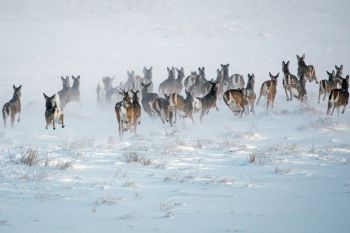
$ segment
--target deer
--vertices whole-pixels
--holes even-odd
[[[175,79],[175,68],[173,67],[170,69],[168,66],[167,68],[168,74],[168,78],[164,80],[164,81],[160,83],[158,91],[159,95],[162,96],[165,94],[169,95],[170,94],[171,94],[173,89],[173,85],[174,85],[176,80]]]
[[[132,96],[132,102],[127,102],[126,107],[126,113],[128,121],[128,128],[134,127],[133,128],[135,135],[137,132],[137,125],[140,125],[141,112],[141,108],[139,96],[138,97],[139,90],[133,91],[131,88]]]
[[[21,91],[22,85],[21,85],[17,87],[14,85],[13,84],[13,89],[14,91],[12,99],[5,103],[2,109],[3,120],[4,124],[4,128],[6,128],[6,125],[7,119],[10,115],[11,122],[11,126],[14,127],[14,124],[16,116],[18,113],[18,117],[17,122],[20,122],[21,108]]]
[[[342,85],[340,89],[333,89],[330,94],[329,97],[327,112],[327,115],[333,115],[335,108],[337,108],[338,115],[339,117],[340,107],[343,106],[343,109],[341,113],[344,114],[347,104],[348,104],[349,94],[348,87],[349,89],[349,76],[348,74],[346,78],[342,80]],[[332,107],[332,112],[331,110]]]
[[[317,85],[318,83],[314,66],[310,65],[306,65],[305,60],[304,62],[305,56],[305,54],[304,53],[301,57],[298,55],[296,55],[298,64],[298,75],[299,79],[301,76],[307,77],[305,78],[310,82],[312,82],[314,79]]]
[[[226,91],[225,91],[223,95],[223,98],[224,102],[228,107],[234,114],[235,115],[239,114],[240,118],[241,118],[245,110],[245,97],[244,93],[242,89],[230,89]]]
[[[342,64],[339,68],[336,64],[335,66],[335,70],[336,70],[334,81],[335,81],[335,88],[336,88],[340,89],[343,81],[344,80],[343,75],[343,66]]]
[[[76,77],[72,76],[73,82],[71,89],[70,96],[70,101],[79,102],[80,102],[80,75],[79,75]]]
[[[103,88],[101,88],[99,84],[96,90],[98,97],[98,99],[103,100],[106,104],[110,104],[112,100],[112,97],[116,94],[118,94],[118,89],[113,87],[112,83],[113,83],[114,78],[106,76],[108,77],[102,77]]]
[[[223,87],[223,90],[225,90],[233,88],[232,80],[230,79],[229,74],[229,64],[223,65],[225,64],[221,64],[221,67],[223,83],[228,87]]]
[[[255,77],[254,73],[250,74],[248,72],[248,78],[246,88],[244,89],[243,90],[245,102],[247,112],[253,112],[254,115],[255,113],[254,108],[256,97],[256,95],[254,91],[255,81]]]
[[[126,89],[122,89],[120,84],[119,88],[121,92],[118,93],[123,96],[123,99],[115,104],[115,111],[118,124],[118,128],[119,136],[122,137],[124,133],[127,129],[128,121],[127,112],[126,108],[130,105],[131,99],[128,93],[129,92],[124,90]]]
[[[233,74],[230,78],[230,82],[232,87],[229,88],[236,89],[244,89],[245,83],[244,79],[242,74]]]
[[[205,74],[205,68],[203,67],[199,67],[198,70],[198,74],[195,79],[194,84],[190,87],[188,91],[192,93],[190,94],[195,97],[202,97],[204,96],[210,91],[211,87],[211,83],[206,79]]]
[[[211,86],[209,93],[208,93],[202,97],[196,97],[200,102],[201,103],[201,107],[200,122],[202,122],[202,119],[205,114],[208,114],[210,109],[215,107],[218,112],[218,108],[216,104],[217,98],[217,92],[218,82],[216,81],[209,81],[209,83]]]
[[[275,74],[277,75],[272,75],[269,71],[269,75],[271,79],[271,80],[264,81],[262,85],[260,90],[260,94],[258,100],[256,104],[258,105],[260,100],[261,96],[266,96],[267,98],[267,102],[266,111],[267,113],[270,104],[271,102],[271,107],[273,108],[275,98],[277,90],[276,91],[277,84],[277,80],[279,76],[279,73]]]
[[[61,127],[63,128],[65,127],[64,122],[64,117],[63,110],[60,104],[60,99],[55,93],[53,96],[49,97],[44,93],[43,93],[45,100],[45,107],[46,107],[45,111],[45,115],[46,125],[45,129],[48,129],[48,127],[51,123],[53,126],[53,130],[55,130],[56,129],[55,124],[57,122],[61,123]]]
[[[172,128],[173,124],[173,110],[171,106],[170,105],[170,96],[166,94],[164,94],[164,97],[160,97],[156,99],[153,103],[153,108],[156,112],[160,118],[163,124],[165,124],[165,122],[168,122]]]
[[[292,99],[292,87],[295,87],[299,82],[298,78],[294,75],[290,73],[289,68],[290,61],[287,61],[286,64],[283,60],[282,63],[282,71],[284,75],[283,78],[283,88],[284,88],[287,100],[287,101],[291,101]],[[289,96],[288,94],[289,91]]]
[[[141,103],[144,110],[151,118],[155,118],[157,113],[155,111],[153,108],[153,102],[158,98],[159,98],[158,94],[149,92],[151,87],[152,87],[152,82],[145,84],[142,81],[141,86],[141,90],[142,98]]]
[[[227,84],[227,83],[224,79],[224,70],[223,68],[221,69],[217,69],[217,75],[216,80],[218,84],[216,85],[218,85],[217,90],[217,99],[221,96],[222,96],[225,90],[225,84]]]
[[[144,85],[148,85],[146,84],[151,83],[148,87],[148,92],[151,93],[153,92],[153,84],[152,80],[153,74],[152,72],[153,68],[152,66],[148,69],[145,67],[144,66],[143,72],[144,76],[142,81],[141,84],[141,94],[142,92],[142,82]]]
[[[326,72],[328,76],[328,79],[324,79],[319,82],[319,90],[318,103],[320,103],[321,96],[323,93],[323,101],[325,100],[326,96],[326,94],[330,94],[330,93],[332,90],[337,88],[337,85],[335,79],[335,73],[333,69],[332,73],[331,73],[327,71]]]
[[[187,92],[194,83],[197,75],[198,75],[196,71],[191,71],[190,75],[185,78],[184,83],[185,90],[187,90]]]
[[[70,80],[68,76],[67,75],[65,79],[62,75],[61,78],[63,87],[62,88],[58,93],[58,97],[59,95],[60,103],[63,110],[68,103],[69,103],[70,99],[71,86],[70,85]]]

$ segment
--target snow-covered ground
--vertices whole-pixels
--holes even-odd
[[[200,66],[206,66],[207,77],[214,77],[221,63],[230,63],[230,73],[255,73],[257,94],[263,81],[268,79],[268,72],[281,73],[282,60],[291,60],[291,73],[296,73],[296,54],[306,54],[306,63],[315,65],[318,80],[327,78],[326,71],[334,69],[334,65],[344,64],[344,74],[350,73],[350,34],[349,1],[288,1],[258,1],[158,0],[104,1],[92,0],[34,1],[0,0],[0,99],[3,104],[12,97],[12,84],[22,84],[22,121],[14,127],[0,130],[0,232],[269,232],[350,232],[350,110],[339,117],[326,115],[326,102],[317,103],[318,87],[315,83],[307,83],[308,104],[302,105],[296,101],[286,102],[280,75],[274,109],[266,113],[264,100],[256,108],[256,115],[244,116],[241,120],[235,117],[221,101],[218,112],[212,110],[199,125],[198,115],[195,124],[179,122],[173,129],[143,115],[137,136],[127,133],[123,140],[119,140],[113,106],[102,110],[96,106],[95,87],[103,76],[115,74],[117,84],[126,78],[126,70],[133,70],[140,75],[144,66],[153,66],[155,87],[167,76],[166,66],[184,67],[186,74]],[[45,130],[43,91],[50,96],[61,88],[60,75],[81,75],[81,106],[72,103],[66,107],[66,129]],[[24,159],[30,155],[34,158],[32,166],[26,165]]]

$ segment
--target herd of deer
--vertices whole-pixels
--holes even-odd
[[[117,87],[112,86],[114,78],[110,77],[102,77],[102,84],[98,84],[96,91],[97,95],[97,102],[101,105],[110,104],[114,99],[119,99],[115,106],[115,112],[119,127],[119,135],[122,136],[124,132],[130,129],[136,133],[137,127],[140,123],[141,113],[141,107],[152,118],[160,118],[163,123],[167,122],[172,126],[176,123],[178,112],[181,118],[190,118],[194,124],[193,114],[200,111],[200,120],[214,108],[218,110],[216,102],[218,98],[223,98],[224,102],[233,113],[242,117],[243,113],[255,112],[254,110],[256,95],[254,91],[255,77],[253,73],[248,75],[246,86],[243,75],[239,74],[229,75],[229,64],[221,64],[221,68],[217,70],[216,80],[207,81],[204,67],[199,67],[197,71],[192,72],[186,78],[183,68],[167,68],[168,78],[161,82],[157,93],[153,92],[152,67],[143,69],[144,76],[135,75],[134,71],[127,72],[128,80]],[[319,91],[318,104],[323,94],[323,101],[329,93],[327,113],[332,115],[336,107],[339,115],[340,107],[343,107],[342,113],[344,113],[349,100],[349,75],[343,78],[343,64],[340,67],[336,66],[332,73],[327,71],[328,78],[319,82]],[[46,107],[45,114],[46,130],[51,123],[55,130],[55,122],[59,122],[64,128],[64,117],[63,110],[69,102],[80,102],[80,76],[72,77],[74,83],[71,87],[69,77],[61,77],[63,89],[49,98],[45,93]],[[283,86],[288,102],[294,97],[304,103],[307,98],[307,92],[305,86],[306,81],[318,83],[314,66],[305,64],[305,54],[301,57],[297,55],[298,67],[297,77],[289,72],[289,62],[282,62]],[[17,87],[13,85],[14,93],[12,99],[4,105],[2,111],[5,128],[7,119],[10,115],[12,127],[17,114],[20,122],[21,102],[21,86]],[[277,90],[277,81],[279,74],[274,75],[269,73],[270,79],[262,83],[257,105],[263,95],[267,99],[266,110],[273,106]],[[185,92],[185,97],[181,95],[183,88]]]

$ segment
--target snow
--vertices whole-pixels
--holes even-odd
[[[314,65],[319,80],[327,78],[326,70],[332,70],[335,65],[344,64],[344,74],[349,74],[350,34],[348,12],[350,1],[276,1],[247,1],[171,0],[107,1],[88,0],[38,1],[2,0],[0,4],[0,81],[0,99],[4,103],[12,97],[12,84],[22,84],[22,121],[13,128],[0,129],[0,232],[178,232],[182,231],[203,232],[348,232],[350,208],[350,115],[348,109],[343,116],[326,116],[327,102],[318,103],[318,84],[307,83],[308,103],[302,105],[295,100],[287,103],[282,84],[282,61],[291,60],[290,71],[297,74],[296,54],[306,54],[306,63]],[[258,95],[261,83],[269,78],[268,72],[280,72],[274,109],[265,112],[266,101],[262,98],[253,115],[235,117],[221,100],[218,111],[213,110],[199,123],[198,113],[193,126],[190,120],[179,123],[173,128],[152,120],[143,112],[138,134],[127,133],[123,140],[119,139],[113,106],[102,109],[97,106],[95,90],[98,82],[106,75],[116,75],[116,84],[127,79],[126,70],[135,70],[136,74],[142,74],[143,67],[153,66],[154,90],[167,75],[166,66],[184,67],[186,75],[200,66],[205,66],[207,78],[216,77],[216,68],[230,62],[230,73],[254,73],[256,78],[255,91]],[[50,96],[61,89],[60,75],[81,75],[81,104],[69,104],[64,112],[66,129],[45,130],[43,91]],[[23,162],[23,158],[32,153],[36,156],[31,167]]]

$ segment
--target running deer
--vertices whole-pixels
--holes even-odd
[[[189,92],[190,91],[192,96],[195,97],[202,97],[209,93],[210,90],[212,85],[211,84],[206,78],[205,75],[205,68],[203,67],[199,67],[198,70],[198,75],[196,76],[194,84],[189,88]]]
[[[339,67],[335,65],[335,69],[336,71],[334,80],[335,82],[335,86],[334,88],[340,89],[343,81],[344,80],[343,75],[343,65],[342,65]]]
[[[128,121],[128,128],[133,128],[135,135],[137,132],[137,125],[140,125],[141,112],[141,108],[140,101],[138,94],[139,94],[139,90],[134,91],[132,90],[131,89],[132,95],[132,102],[128,102],[126,106],[126,113]]]
[[[283,60],[282,63],[282,70],[284,75],[283,78],[283,87],[285,91],[287,99],[287,101],[293,100],[292,99],[292,95],[293,97],[292,91],[292,87],[295,87],[299,82],[298,78],[294,75],[290,73],[289,68],[290,61],[286,61],[288,62],[286,64]],[[289,96],[288,94],[289,91]]]
[[[177,110],[182,111],[184,106],[185,98],[181,95],[177,93],[171,93],[169,97],[169,104],[171,108],[171,109],[174,113],[175,118],[174,119],[174,123],[176,123],[177,119]]]
[[[333,69],[332,73],[326,71],[328,76],[328,79],[321,80],[319,84],[319,90],[318,103],[320,103],[321,96],[323,93],[323,101],[325,100],[326,96],[326,94],[329,94],[332,90],[337,88],[336,82],[335,79],[335,73]]]
[[[70,84],[70,80],[68,76],[67,75],[65,79],[62,75],[61,78],[63,87],[62,88],[58,93],[58,94],[60,101],[62,109],[64,109],[67,104],[69,103],[70,99],[70,92],[71,92],[70,88],[71,88]]]
[[[232,83],[231,86],[232,84],[232,89],[244,89],[245,83],[244,79],[242,74],[233,74],[230,78],[230,83]]]
[[[215,107],[218,112],[218,108],[216,104],[217,98],[217,92],[218,82],[216,81],[209,81],[209,83],[211,86],[209,93],[202,97],[195,97],[200,101],[202,108],[201,106],[200,122],[202,122],[202,119],[205,114],[208,114],[210,109]]]
[[[229,64],[223,65],[225,64],[221,64],[222,78],[225,85],[225,87],[223,87],[224,92],[225,90],[233,88],[232,80],[230,79],[229,74]]]
[[[152,65],[148,70],[145,66],[143,70],[144,75],[143,79],[141,83],[141,93],[142,91],[142,83],[146,85],[150,83],[150,85],[148,87],[148,92],[151,93],[153,92],[153,84],[152,80],[153,74],[152,72],[153,68]]]
[[[79,102],[80,104],[80,75],[79,75],[76,77],[72,76],[73,82],[73,84],[71,88],[70,97],[70,101]]]
[[[10,115],[11,123],[12,128],[14,125],[16,114],[18,114],[18,118],[17,121],[20,122],[21,106],[21,91],[22,85],[21,85],[17,87],[14,85],[13,84],[13,89],[14,91],[13,96],[11,100],[4,104],[2,111],[3,117],[4,127],[6,127],[6,126],[7,119]]]
[[[218,84],[216,85],[218,85],[217,90],[217,99],[219,99],[227,89],[228,83],[224,78],[224,72],[223,68],[221,69],[217,69],[217,75],[216,80]]]
[[[244,94],[242,89],[228,89],[223,95],[223,99],[225,103],[234,114],[235,115],[239,114],[239,115],[241,118],[245,110],[245,99]]]
[[[349,76],[348,74],[346,78],[342,80],[342,87],[339,89],[333,89],[330,94],[329,97],[328,105],[327,114],[333,115],[335,108],[337,108],[338,115],[339,117],[340,107],[343,106],[343,109],[341,113],[344,114],[347,104],[348,104],[349,94],[348,90],[349,86]],[[331,110],[332,107],[332,112]]]
[[[176,82],[175,77],[175,68],[173,67],[170,69],[168,66],[167,68],[168,74],[168,78],[164,80],[164,81],[160,83],[158,91],[159,95],[162,96],[165,94],[169,95],[170,94],[171,94],[173,90],[173,86],[174,86]]]
[[[255,114],[254,108],[256,97],[256,95],[254,91],[255,81],[255,77],[254,73],[250,74],[248,72],[248,78],[246,87],[243,91],[245,100],[245,104],[247,107],[247,112],[252,112]]]
[[[171,106],[170,105],[170,96],[166,94],[165,93],[164,97],[157,98],[153,103],[153,108],[156,112],[160,118],[163,124],[165,124],[165,122],[168,122],[172,127],[173,125],[173,110]]]
[[[273,108],[275,98],[277,90],[276,91],[277,84],[277,80],[279,76],[279,74],[278,72],[275,76],[273,75],[269,72],[269,77],[270,75],[271,80],[264,81],[262,85],[260,90],[260,94],[257,103],[258,106],[261,96],[266,96],[267,100],[266,112],[267,112],[270,104],[271,102],[271,107]]]
[[[126,91],[119,86],[121,92],[119,94],[123,96],[123,99],[115,104],[115,111],[118,124],[118,128],[119,136],[121,137],[127,129],[128,120],[127,116],[127,112],[126,109],[129,104],[131,101],[131,99],[128,93],[128,91]]]
[[[51,123],[53,126],[54,131],[56,129],[55,124],[56,122],[61,123],[62,128],[63,128],[65,127],[64,122],[64,116],[62,108],[60,104],[60,99],[55,93],[53,96],[49,97],[44,93],[43,94],[46,102],[45,105],[46,108],[45,113],[46,127],[44,128],[48,129],[48,127]]]
[[[184,83],[185,90],[187,90],[188,91],[195,82],[196,76],[197,76],[197,72],[196,71],[192,71],[190,75],[185,78]]]
[[[152,82],[151,82],[147,84],[141,83],[141,90],[142,98],[141,103],[144,110],[151,118],[155,118],[157,113],[155,111],[153,108],[153,104],[152,103],[158,98],[159,98],[158,94],[149,92],[152,85]]]
[[[296,55],[298,63],[298,77],[301,78],[302,76],[306,77],[306,79],[310,82],[312,82],[314,79],[317,85],[318,83],[318,81],[317,80],[314,66],[310,65],[306,65],[305,60],[304,62],[305,56],[305,54],[304,53],[301,57],[297,55]]]

